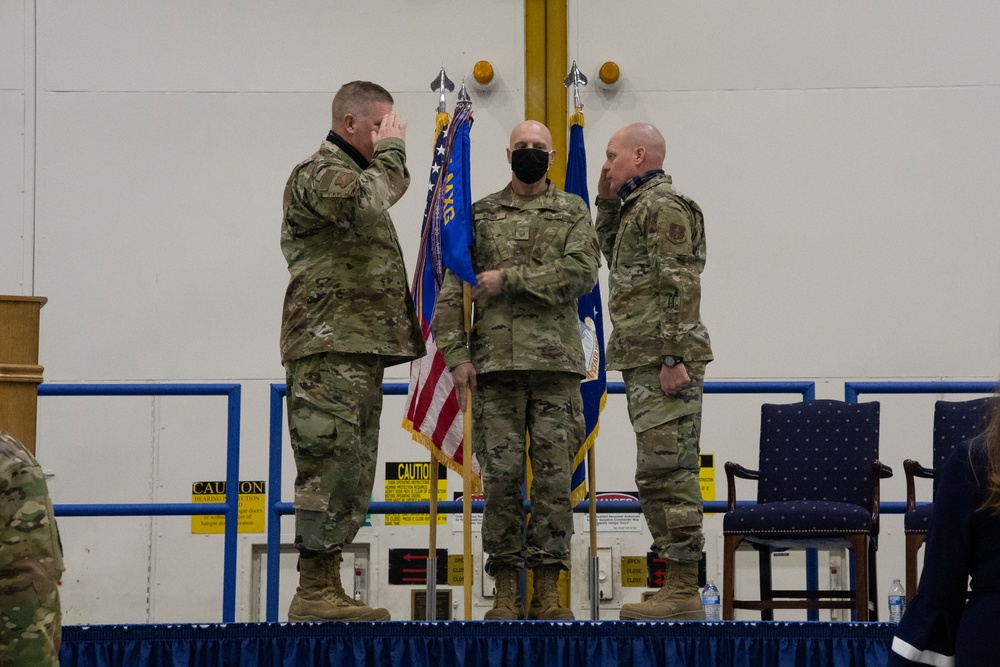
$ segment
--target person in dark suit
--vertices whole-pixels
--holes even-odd
[[[889,661],[891,667],[918,665],[965,666],[996,665],[1000,639],[1000,409],[995,401],[986,433],[955,448],[941,470],[918,592],[905,613],[893,639]]]

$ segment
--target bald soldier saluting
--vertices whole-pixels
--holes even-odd
[[[637,450],[636,482],[644,515],[654,540],[653,549],[667,562],[664,586],[646,602],[623,605],[620,618],[640,620],[705,618],[698,587],[698,565],[704,545],[702,525],[703,506],[698,477],[703,384],[706,364],[713,359],[708,332],[700,317],[700,277],[706,262],[704,219],[699,205],[673,188],[671,176],[664,174],[665,140],[653,125],[638,123],[621,128],[609,141],[598,187],[596,228],[610,271],[609,313],[614,327],[607,348],[607,368],[623,371],[629,414],[636,434]]]
[[[517,596],[518,571],[525,566],[534,570],[534,592],[528,617],[549,620],[574,619],[572,612],[559,604],[556,585],[560,570],[570,568],[569,545],[574,526],[570,498],[574,455],[584,440],[585,430],[580,384],[585,370],[576,299],[590,292],[597,283],[600,253],[587,206],[579,197],[554,188],[545,176],[554,157],[551,134],[542,123],[527,120],[514,127],[506,154],[513,173],[507,187],[474,203],[474,265],[478,286],[472,291],[475,304],[471,347],[465,346],[461,281],[449,271],[445,277],[433,320],[436,342],[453,374],[462,408],[468,387],[473,389],[474,450],[482,466],[484,491],[483,546],[489,556],[484,569],[497,579],[494,607],[484,616],[491,621],[523,618]],[[533,508],[525,531],[522,488],[525,477],[526,433],[530,434],[533,477],[530,493]]]

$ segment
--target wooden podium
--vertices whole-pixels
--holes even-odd
[[[43,381],[43,367],[38,364],[40,308],[47,302],[47,297],[32,297],[0,295],[0,427],[13,435],[31,452],[35,453],[37,408],[37,386]]]

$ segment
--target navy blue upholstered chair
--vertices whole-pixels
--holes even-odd
[[[892,472],[878,461],[880,403],[851,404],[830,400],[816,400],[810,402],[762,406],[759,465],[756,471],[728,461],[725,465],[728,488],[728,508],[724,520],[724,564],[723,619],[732,619],[736,608],[759,610],[763,620],[773,620],[773,609],[854,609],[857,620],[877,620],[875,555],[879,525],[879,480]],[[848,591],[773,590],[771,579],[771,554],[778,551],[809,548],[822,549],[850,549],[856,557],[856,587]],[[735,594],[735,553],[741,547],[758,550],[761,600],[739,600]],[[736,477],[757,481],[757,504],[737,508],[735,482]]]
[[[933,479],[932,499],[936,494],[938,485],[934,469],[941,467],[947,457],[957,445],[984,432],[994,398],[982,398],[965,401],[936,401],[934,412],[933,441],[933,468],[922,467],[916,460],[906,459],[903,463],[906,479],[907,490],[906,511],[904,515],[906,588],[908,601],[914,596],[918,587],[917,554],[924,542],[930,523],[933,505],[929,504],[917,506],[914,481],[916,477]]]

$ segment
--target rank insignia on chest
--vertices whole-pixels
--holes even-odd
[[[668,237],[670,241],[676,244],[683,243],[686,239],[686,229],[682,224],[673,223],[669,225],[668,233]]]
[[[530,228],[528,222],[519,222],[516,227],[514,239],[518,240],[530,240]]]

